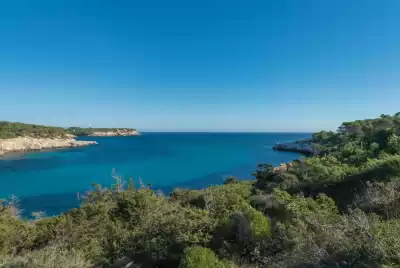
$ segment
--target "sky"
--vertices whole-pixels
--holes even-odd
[[[381,114],[393,114],[400,111],[400,1],[379,0],[249,0],[245,1],[225,0],[150,0],[144,1],[40,0],[24,1],[2,1],[0,8],[0,120],[62,126],[133,127],[141,131],[279,131],[304,132],[322,130],[334,130],[344,121],[377,117]]]

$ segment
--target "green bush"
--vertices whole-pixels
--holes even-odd
[[[86,260],[84,256],[80,252],[76,250],[68,250],[64,248],[52,246],[43,249],[39,251],[35,251],[21,256],[14,257],[10,256],[6,256],[0,259],[0,267],[9,268],[61,268],[59,267],[68,268],[89,268],[93,267],[93,264]]]
[[[205,207],[203,195],[204,195],[204,192],[199,190],[176,189],[175,189],[170,195],[171,201],[174,201],[179,202],[183,205],[190,205],[195,206],[200,208],[204,208]]]
[[[28,222],[22,221],[18,218],[3,214],[0,217],[0,255],[10,255],[17,254],[23,251],[32,247],[35,236],[35,226]]]
[[[271,225],[269,219],[266,217],[259,211],[253,209],[249,209],[245,214],[249,221],[251,229],[252,234],[252,238],[253,240],[257,240],[265,238],[271,235]]]
[[[180,267],[183,268],[206,268],[204,267],[211,268],[234,268],[235,266],[231,263],[224,261],[219,260],[213,251],[207,248],[197,246],[186,248]]]

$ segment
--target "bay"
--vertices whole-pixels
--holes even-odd
[[[117,137],[83,137],[78,139],[98,141],[98,145],[87,147],[13,155],[0,162],[0,198],[8,198],[12,195],[18,197],[25,216],[29,216],[32,212],[43,210],[48,215],[55,215],[79,205],[77,194],[87,191],[93,183],[98,183],[105,187],[110,187],[114,182],[111,175],[113,171],[127,181],[132,177],[137,187],[140,177],[144,184],[151,184],[153,189],[159,189],[167,194],[176,187],[193,188],[202,188],[210,185],[221,184],[227,176],[233,175],[243,179],[253,179],[252,175],[258,163],[267,163],[275,165],[299,158],[300,154],[273,151],[272,146],[278,142],[287,142],[311,137],[311,133],[143,133],[143,136]]]

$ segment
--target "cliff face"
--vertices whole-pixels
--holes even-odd
[[[125,129],[117,129],[119,130],[111,131],[96,131],[92,132],[89,136],[139,136],[140,134],[139,132],[135,130]]]
[[[10,152],[27,151],[32,151],[44,149],[60,148],[79,147],[86,146],[98,143],[94,141],[78,141],[74,139],[72,135],[67,138],[39,138],[23,137],[8,139],[0,139],[0,155]]]
[[[284,143],[282,144],[277,144],[273,146],[273,150],[282,151],[292,152],[296,152],[307,155],[315,155],[317,154],[310,145],[306,144],[290,143]]]

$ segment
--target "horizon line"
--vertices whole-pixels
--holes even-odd
[[[199,130],[195,131],[187,130],[175,130],[171,131],[165,130],[156,131],[152,130],[145,130],[141,131],[138,132],[142,133],[258,133],[262,134],[263,133],[285,133],[302,134],[306,134],[313,133],[316,131],[205,131]]]

